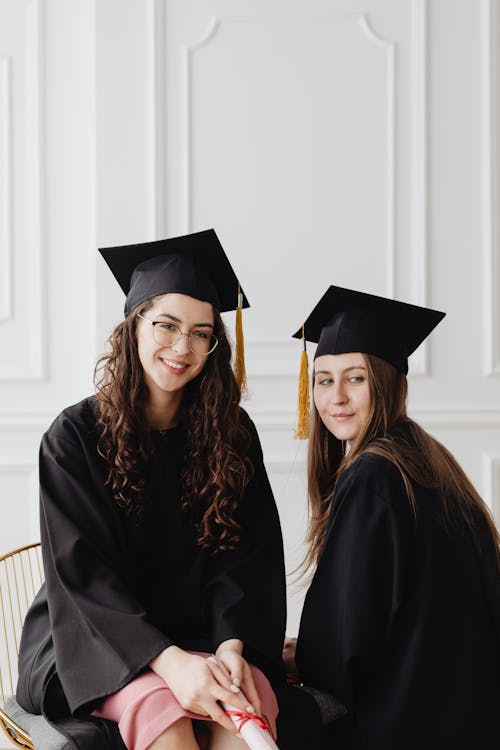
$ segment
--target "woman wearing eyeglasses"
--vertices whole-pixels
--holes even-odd
[[[102,747],[153,750],[241,747],[233,721],[220,704],[231,704],[247,721],[259,720],[274,733],[277,703],[269,681],[278,680],[285,615],[285,588],[281,530],[255,427],[239,406],[240,388],[231,369],[231,351],[220,312],[234,308],[238,292],[237,280],[213,230],[179,238],[101,251],[127,296],[124,320],[111,332],[110,349],[96,366],[97,394],[63,411],[43,437],[40,454],[41,528],[46,583],[27,616],[21,647],[18,701],[27,711],[43,714],[82,749]]]

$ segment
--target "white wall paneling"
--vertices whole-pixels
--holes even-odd
[[[94,86],[93,3],[82,3],[78,0],[0,0],[0,56],[9,60],[2,68],[0,95],[10,104],[7,113],[0,109],[0,156],[7,151],[0,173],[0,214],[8,219],[0,227],[0,286],[2,319],[0,323],[0,415],[50,414],[50,419],[65,405],[85,395],[89,388],[95,352],[95,215]]]
[[[39,380],[45,376],[44,349],[45,323],[44,301],[42,194],[41,111],[43,78],[42,51],[42,0],[19,0],[15,5],[5,0],[0,5],[0,95],[2,102],[0,132],[0,148],[2,152],[2,172],[0,194],[0,258],[2,277],[0,283],[2,298],[0,302],[0,345],[2,352],[0,363],[0,381]]]
[[[428,27],[427,0],[413,0],[411,8],[411,19],[413,38],[412,44],[411,103],[411,203],[410,234],[411,275],[412,283],[409,301],[424,306],[429,305],[427,256],[428,250],[428,101],[427,85],[428,69]],[[414,375],[430,376],[429,345],[427,340],[410,359],[410,373]],[[393,296],[398,297],[396,288]]]
[[[10,56],[2,55],[0,59],[0,164],[2,165],[0,183],[0,323],[5,322],[12,317],[12,281],[11,277],[12,259],[11,213],[9,198],[12,194],[12,175],[10,166],[11,150],[11,60]]]
[[[328,281],[360,287],[358,254],[362,252],[367,284],[371,291],[399,296],[424,305],[427,301],[427,0],[401,3],[394,38],[377,30],[377,23],[385,11],[377,2],[368,3],[366,13],[350,12],[348,3],[314,4],[305,11],[302,3],[293,3],[294,10],[276,3],[244,9],[241,3],[238,14],[226,11],[231,4],[221,5],[211,15],[212,3],[191,3],[180,23],[181,7],[157,10],[156,17],[165,23],[165,69],[157,64],[157,94],[168,92],[157,110],[161,119],[156,132],[164,134],[167,145],[157,144],[160,155],[166,154],[166,226],[171,234],[215,224],[229,246],[246,259],[237,266],[245,271],[249,259],[258,252],[266,257],[268,269],[258,280],[262,310],[271,303],[271,281],[277,293],[300,301],[304,310],[325,288],[300,274],[299,258],[306,252],[310,262],[332,256]],[[277,308],[270,334],[254,336],[253,344],[261,340],[268,354],[270,340],[288,335]],[[428,375],[426,345],[411,359],[412,374]],[[272,359],[278,371],[282,367],[279,355]],[[363,222],[358,219],[360,205],[364,206]],[[188,33],[191,24],[201,31]],[[259,64],[253,63],[258,48]],[[344,239],[337,247],[334,238]]]
[[[149,240],[166,236],[165,180],[166,176],[164,147],[166,135],[164,72],[164,17],[166,3],[162,0],[127,0],[121,3],[114,0],[100,0],[96,5],[96,131],[97,246],[109,246]],[[102,259],[98,257],[96,271],[96,351],[101,352],[112,329],[122,318],[123,296]]]
[[[94,23],[93,2],[74,0],[0,0],[0,512],[0,553],[39,538],[37,458],[40,438],[58,412],[64,407],[88,394],[95,352],[95,190]]]
[[[8,550],[39,538],[38,507],[38,478],[37,465],[38,447],[41,436],[52,419],[52,415],[26,415],[22,417],[14,413],[9,416],[0,414],[0,507],[3,519],[0,529],[0,549],[2,553]]]
[[[298,505],[291,499],[302,496],[306,493],[305,470],[305,465],[303,461],[292,462],[276,457],[270,457],[266,464],[271,484],[275,495],[282,526],[284,532],[285,562],[288,575],[288,632],[292,634],[297,633],[305,588],[293,584],[296,577],[293,573],[302,561],[304,554],[304,536],[307,523],[307,511],[304,503]]]
[[[37,464],[29,460],[18,459],[10,461],[0,461],[0,480],[2,488],[3,520],[0,529],[0,542],[2,553],[14,548],[39,539],[38,506],[38,487]]]
[[[368,232],[376,249],[377,262],[370,267],[382,291],[392,292],[394,271],[394,146],[394,46],[375,35],[366,17],[353,13],[252,13],[238,15],[221,13],[210,20],[206,32],[197,42],[184,46],[184,80],[181,93],[184,106],[182,191],[184,196],[183,228],[190,231],[213,221],[227,235],[231,227],[226,206],[237,216],[247,238],[235,237],[231,245],[243,245],[247,258],[255,257],[259,246],[267,260],[259,283],[267,288],[267,301],[292,297],[300,288],[300,259],[307,252],[313,260],[331,248],[332,234],[348,238],[347,225],[354,226],[355,202],[347,200],[351,191],[358,191],[360,202],[372,200],[378,205],[365,222],[358,222],[358,245],[368,246]],[[273,308],[273,319],[257,328],[283,334],[291,323],[274,317],[286,314],[286,304]],[[372,118],[371,145],[366,147],[364,127],[370,109]],[[373,175],[366,168],[366,161],[373,158],[373,150],[384,156],[374,166]],[[345,78],[344,70],[357,70],[360,86]],[[357,259],[344,254],[344,266],[357,267]],[[308,233],[318,249],[306,247]],[[259,50],[259,66],[255,67],[255,51]],[[349,273],[344,267],[332,276]],[[347,138],[348,128],[355,132],[351,140]],[[336,202],[343,210],[330,210]],[[248,212],[258,220],[249,223]],[[349,238],[355,248],[357,238]],[[336,98],[333,108],[329,96]]]
[[[484,211],[484,329],[485,371],[486,375],[499,377],[500,373],[500,179],[500,91],[500,11],[497,0],[483,0],[483,22],[482,26],[483,44],[483,140],[483,180],[482,191]]]
[[[162,238],[168,236],[166,213],[166,130],[166,102],[165,69],[166,62],[165,51],[165,14],[166,10],[164,0],[149,0],[149,33],[151,41],[150,69],[151,73],[149,79],[151,116],[150,121],[152,130],[149,157],[153,182],[153,199],[150,206],[154,212],[153,222],[155,238]]]

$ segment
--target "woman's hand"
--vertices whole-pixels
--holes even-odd
[[[285,639],[282,653],[282,657],[286,672],[290,676],[297,678],[299,677],[295,661],[295,657],[297,642],[297,638],[294,638],[286,636]]]
[[[217,664],[197,655],[191,654],[175,646],[170,646],[149,663],[150,668],[163,678],[174,695],[184,709],[209,717],[220,724],[231,733],[236,734],[237,730],[234,724],[221,707],[218,701],[229,703],[239,710],[246,711],[247,703],[237,696],[235,688],[230,678],[226,676],[223,669]]]
[[[242,656],[243,644],[240,640],[234,639],[230,639],[220,644],[216,651],[215,656],[222,663],[229,674],[233,685],[240,689],[243,694],[247,699],[248,703],[245,707],[245,711],[249,707],[259,716],[261,713],[261,703],[255,686],[250,668],[246,661]]]

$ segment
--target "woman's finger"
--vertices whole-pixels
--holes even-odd
[[[218,684],[233,693],[238,692],[234,690],[234,686],[230,674],[224,669],[215,661],[207,660],[207,663],[211,671],[214,678]]]
[[[232,682],[236,687],[240,687],[243,677],[243,672],[245,661],[239,653],[228,650],[220,653],[217,658],[223,669],[226,670]]]
[[[248,710],[249,704],[247,697],[240,692],[237,694],[231,692],[219,686],[218,689],[214,689],[211,694],[216,700],[233,707],[237,710],[245,712]]]
[[[248,663],[238,654],[225,652],[217,657],[222,665],[223,670],[227,669],[228,665],[224,657],[227,657],[227,661],[234,661],[238,663],[238,666],[241,671],[237,672],[242,676],[237,678],[241,685],[240,689],[245,699],[245,711],[251,710],[255,713],[260,714],[261,708],[260,699],[257,692]]]
[[[205,707],[208,712],[208,714],[212,720],[216,722],[222,726],[228,731],[234,734],[239,733],[237,728],[229,716],[225,712],[221,706],[215,701],[205,706]]]
[[[254,709],[255,713],[261,715],[261,703],[252,675],[249,665],[245,663],[242,682],[241,689],[248,701]]]

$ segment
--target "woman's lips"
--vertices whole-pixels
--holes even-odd
[[[165,358],[161,358],[161,360],[168,372],[178,375],[183,373],[189,365],[187,363],[181,362],[171,359]]]

